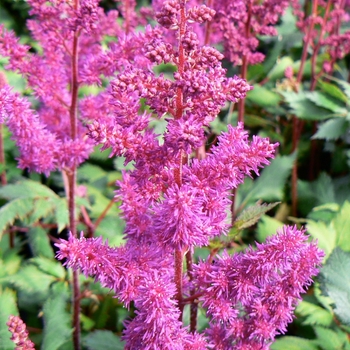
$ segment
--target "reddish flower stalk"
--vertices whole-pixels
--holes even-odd
[[[5,156],[4,152],[3,133],[3,127],[1,123],[0,125],[0,164],[5,168],[0,172],[1,183],[3,186],[7,184],[7,181],[5,167]],[[0,89],[4,87],[7,83],[5,75],[1,72],[0,73]]]
[[[245,38],[249,41],[250,36],[251,18],[251,4],[249,1],[248,5],[247,14],[247,19],[245,25]],[[240,122],[244,124],[245,104],[245,99],[241,99],[238,103],[238,122]],[[241,78],[245,80],[247,80],[248,65],[248,59],[247,55],[243,55],[242,59],[241,74]]]
[[[71,79],[71,103],[69,112],[70,116],[70,131],[72,140],[76,140],[77,130],[77,114],[78,92],[79,87],[78,80],[78,58],[79,36],[79,30],[74,32],[71,65],[72,74]],[[81,331],[80,322],[80,293],[79,274],[77,271],[73,271],[72,279],[73,291],[72,295],[73,315],[73,337],[74,349],[77,350],[81,349],[80,340],[80,335]],[[76,183],[77,169],[74,163],[67,173],[68,181],[68,189],[69,193],[67,193],[69,214],[69,226],[70,230],[75,237],[77,235],[76,226],[76,215],[75,210],[76,206],[75,201]],[[74,0],[74,7],[77,12],[79,8],[79,0]]]

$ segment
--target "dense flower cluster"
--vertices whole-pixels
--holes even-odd
[[[8,58],[6,69],[19,72],[26,79],[28,88],[32,90],[40,105],[38,111],[32,111],[29,103],[20,97],[4,84],[0,88],[1,97],[0,102],[1,122],[8,125],[13,134],[13,139],[20,145],[20,167],[48,174],[53,170],[68,168],[82,164],[92,150],[93,144],[86,134],[85,121],[100,117],[94,115],[96,110],[82,100],[75,108],[71,93],[73,86],[72,55],[78,56],[76,77],[78,86],[93,84],[101,84],[101,76],[109,77],[126,63],[137,62],[141,65],[148,59],[140,60],[145,37],[152,35],[148,32],[139,36],[135,34],[125,37],[125,33],[117,23],[118,11],[111,11],[107,14],[98,6],[99,0],[81,0],[79,8],[75,9],[70,2],[56,0],[49,2],[41,0],[28,0],[33,18],[28,21],[28,28],[41,48],[34,54],[29,46],[20,44],[14,34],[6,30],[2,24],[0,28],[0,55]],[[106,51],[103,47],[103,39],[105,35],[121,38],[118,44],[113,43]],[[72,131],[72,108],[76,109],[81,118],[76,126],[76,132]],[[131,29],[138,24],[134,19],[130,20]],[[106,106],[106,101],[99,97],[100,103]],[[77,53],[72,52],[77,45]],[[46,140],[47,144],[43,144],[42,140]],[[127,14],[132,16],[132,10]],[[91,101],[96,99],[90,96]]]
[[[16,345],[15,350],[25,350],[36,349],[34,348],[34,344],[28,337],[29,333],[26,329],[26,326],[19,316],[10,316],[9,320],[7,323],[8,328],[12,335],[11,339],[15,345]]]
[[[134,170],[124,173],[115,198],[122,200],[121,209],[125,224],[125,245],[113,249],[100,238],[78,238],[73,235],[57,244],[59,250],[57,257],[69,267],[95,277],[102,285],[111,289],[127,308],[133,301],[137,315],[125,325],[124,337],[127,349],[197,350],[212,349],[266,349],[278,332],[284,332],[300,295],[317,271],[322,255],[314,243],[308,243],[303,231],[288,227],[254,251],[251,247],[245,254],[223,255],[195,265],[191,280],[183,276],[182,263],[185,253],[192,254],[195,248],[205,246],[214,238],[228,232],[232,191],[248,176],[259,175],[259,169],[268,164],[278,146],[265,138],[254,136],[251,141],[241,122],[222,133],[205,157],[196,159],[192,154],[205,143],[205,131],[227,102],[235,103],[244,98],[252,86],[238,76],[228,77],[221,61],[224,56],[206,40],[210,21],[216,41],[222,39],[231,62],[238,63],[241,55],[245,56],[250,64],[262,61],[262,55],[256,52],[257,42],[256,35],[275,35],[273,27],[286,6],[286,1],[215,2],[214,8],[194,1],[178,0],[155,1],[154,16],[160,26],[147,26],[143,33],[133,31],[151,12],[143,11],[143,17],[137,17],[134,0],[123,1],[120,8],[124,26],[117,25],[117,11],[105,14],[98,5],[99,0],[63,1],[29,0],[35,20],[28,22],[34,38],[40,42],[42,52],[34,54],[1,26],[0,39],[0,54],[9,57],[8,69],[17,70],[25,77],[40,105],[37,113],[32,110],[29,103],[5,85],[0,87],[0,121],[8,125],[21,151],[20,166],[48,174],[51,170],[77,166],[87,158],[94,144],[102,144],[102,149],[111,148],[111,156],[124,156],[126,164],[133,162]],[[181,318],[185,297],[193,292],[197,294],[202,307],[206,308],[210,327],[201,334],[184,327]],[[103,85],[104,78],[112,80],[107,88],[75,102],[72,91],[85,84]],[[166,131],[160,136],[151,127],[151,120],[162,118],[166,124]],[[104,51],[102,43],[105,34],[119,38]],[[155,65],[166,64],[174,73],[158,74]],[[79,116],[75,134],[71,116],[76,112]]]
[[[99,238],[87,239],[70,237],[68,242],[63,240],[57,245],[60,250],[57,258],[66,260],[66,265],[75,269],[80,269],[84,274],[93,276],[105,286],[113,290],[121,301],[127,306],[133,299],[138,310],[137,315],[127,326],[124,337],[127,342],[126,349],[188,349],[205,349],[209,347],[216,349],[268,349],[276,334],[285,332],[287,323],[292,321],[294,309],[302,293],[312,281],[311,277],[317,274],[317,266],[323,258],[323,254],[314,243],[307,243],[307,237],[302,230],[286,226],[277,235],[270,238],[263,244],[258,244],[257,250],[249,249],[243,253],[217,255],[214,262],[210,261],[201,262],[195,267],[194,284],[210,319],[210,327],[206,330],[205,335],[189,334],[179,321],[179,311],[174,300],[175,286],[172,278],[174,271],[172,251],[161,246],[155,241],[146,244],[144,237],[137,239],[129,239],[125,246],[117,248],[111,248]]]
[[[206,332],[215,344],[215,349],[230,349],[234,343],[234,349],[267,349],[277,333],[285,333],[287,323],[292,321],[292,312],[301,294],[312,281],[310,277],[317,274],[317,270],[312,262],[320,262],[323,255],[314,243],[307,244],[307,238],[302,230],[287,225],[277,235],[270,238],[263,244],[258,244],[257,250],[249,249],[244,253],[240,253],[230,256],[226,253],[217,257],[216,263],[202,262],[196,268],[198,288],[204,292],[200,298],[207,310],[207,314],[211,316],[210,329]]]

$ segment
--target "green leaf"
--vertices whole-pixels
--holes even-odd
[[[345,103],[348,103],[348,98],[339,87],[331,83],[320,80],[318,80],[317,84],[320,86],[321,90],[339,100]]]
[[[2,290],[0,288],[0,348],[6,350],[14,349],[15,347],[14,343],[10,339],[12,334],[8,330],[8,328],[6,324],[10,315],[19,315],[16,301],[16,293],[12,290],[8,289]]]
[[[236,219],[233,225],[237,230],[242,230],[246,228],[250,227],[257,223],[261,216],[281,203],[279,202],[275,202],[277,203],[272,203],[268,204],[264,203],[263,204],[257,203],[256,204],[245,209]]]
[[[86,337],[85,336],[84,342],[88,349],[91,350],[122,350],[124,349],[124,345],[123,343],[118,336],[114,335],[111,331],[103,331],[99,330],[91,333]]]
[[[101,167],[87,163],[86,163],[79,168],[78,176],[78,180],[82,181],[86,180],[90,183],[91,183],[100,179],[107,176],[107,173]]]
[[[62,232],[62,231],[69,223],[69,216],[67,200],[66,198],[60,198],[56,200],[55,215],[55,220],[57,224],[58,228],[57,226],[58,233]]]
[[[126,170],[133,170],[135,169],[134,164],[136,162],[132,161],[130,162],[126,165],[124,165],[125,161],[125,157],[115,157],[113,161],[114,168],[119,171]],[[160,134],[162,133],[158,133],[156,134]],[[159,137],[161,137],[160,135]]]
[[[253,185],[252,189],[248,192],[243,200],[244,205],[249,201],[256,201],[261,199],[267,202],[280,201],[283,199],[283,189],[288,178],[290,176],[294,161],[296,157],[296,153],[288,156],[278,156],[272,161],[270,165],[263,170],[261,176],[257,178]]]
[[[56,193],[46,186],[38,182],[30,180],[26,180],[24,181],[20,181],[14,184],[7,185],[0,188],[0,196],[9,200],[13,199],[22,198],[39,198],[37,197],[53,198],[57,199],[58,197]]]
[[[270,349],[273,350],[318,350],[318,347],[314,341],[294,336],[284,336],[274,341],[276,342],[271,345]]]
[[[350,251],[350,204],[347,200],[341,208],[340,211],[335,217],[332,222],[334,226],[334,230],[336,231],[336,245],[343,249],[345,251]]]
[[[277,105],[280,101],[281,99],[280,95],[258,84],[254,84],[254,89],[248,92],[247,95],[246,99],[251,102],[262,107],[273,106]]]
[[[15,274],[18,271],[22,261],[21,257],[19,254],[19,249],[17,248],[13,248],[13,249],[9,250],[11,249],[6,250],[3,254],[3,259],[1,260],[0,258],[0,278]],[[1,252],[1,247],[0,250]]]
[[[263,242],[267,239],[266,238],[275,234],[276,234],[277,230],[281,229],[284,225],[282,222],[274,218],[272,218],[266,215],[263,215],[260,220],[257,227],[257,239],[259,242]]]
[[[304,94],[310,101],[314,102],[317,106],[322,107],[336,114],[346,116],[347,112],[348,112],[346,108],[344,103],[324,93],[317,91],[313,91],[311,92],[304,92]]]
[[[110,149],[107,149],[103,151],[100,150],[100,146],[96,146],[94,149],[94,152],[90,154],[89,158],[93,160],[100,161],[107,161],[109,158],[110,153],[111,153]],[[79,171],[78,172],[79,174]]]
[[[317,221],[315,222],[321,221],[327,224],[331,222],[332,221],[339,210],[340,206],[336,203],[329,203],[329,206],[325,205],[318,206],[313,208],[311,212],[306,217],[310,220]]]
[[[350,99],[350,84],[344,80],[343,80],[330,76],[327,75],[326,77],[329,79],[334,81],[343,88],[343,90],[348,99]]]
[[[268,74],[267,76],[269,79],[270,80],[274,80],[279,79],[284,77],[284,73],[286,69],[287,68],[293,65],[294,62],[291,57],[287,56],[285,56],[278,60],[277,59],[277,63],[275,65]]]
[[[349,275],[350,267],[350,253],[344,251],[338,247],[333,250],[326,263],[320,271],[321,289],[323,293],[331,298],[334,303],[334,311],[341,322],[348,326],[350,325],[350,273]]]
[[[318,326],[314,326],[316,327],[313,327],[317,337],[317,341],[320,347],[324,350],[343,350],[344,348],[345,343],[348,342],[347,338],[346,333],[343,332],[339,330],[335,331],[331,329],[323,327]]]
[[[335,247],[336,243],[336,233],[334,229],[331,225],[327,225],[321,221],[316,222],[312,220],[308,220],[306,227],[308,233],[314,238],[318,240],[318,245],[325,253],[327,258]]]
[[[29,217],[29,222],[31,223],[35,223],[41,219],[42,218],[46,218],[50,213],[54,212],[55,208],[55,203],[51,200],[47,198],[35,198],[33,204],[33,210],[31,213]]]
[[[125,223],[120,217],[116,215],[117,216],[107,216],[102,220],[95,233],[96,236],[102,236],[103,238],[108,240],[110,246],[120,246],[123,242],[125,244],[123,230],[124,232]]]
[[[44,325],[43,336],[42,349],[49,350],[55,350],[67,343],[71,342],[71,334],[73,330],[70,325],[71,321],[70,314],[66,310],[67,298],[67,294],[62,292],[63,288],[59,288],[56,290],[52,290],[49,297],[45,302],[43,308],[43,313]]]
[[[42,303],[47,297],[50,285],[57,279],[41,271],[35,266],[32,264],[27,264],[20,268],[20,269],[17,273],[7,277],[3,279],[15,289],[18,290],[18,294],[19,302],[22,303],[28,307],[31,305],[37,305]]]
[[[307,98],[304,92],[300,91],[302,92],[297,93],[293,92],[279,92],[284,96],[285,100],[289,105],[292,114],[295,114],[299,119],[310,120],[322,120],[327,119],[333,115],[332,112],[326,109],[319,107],[314,103]]]
[[[321,173],[317,180],[311,183],[310,186],[315,198],[317,199],[317,205],[319,205],[331,203],[335,203],[335,196],[333,182],[331,177],[327,174],[323,172],[324,173]]]
[[[312,137],[312,139],[324,139],[328,141],[331,140],[336,140],[343,136],[347,131],[348,129],[348,122],[344,119],[337,118],[335,119],[331,119],[318,126],[318,130],[317,131]]]
[[[81,327],[83,331],[91,331],[93,327],[94,328],[96,324],[94,320],[87,316],[83,314],[80,314],[80,317]]]
[[[31,250],[33,254],[33,256],[39,256],[47,258],[54,258],[54,252],[50,243],[47,232],[42,228],[40,226],[37,226],[30,228],[27,236]]]
[[[44,258],[46,257],[35,257],[29,261],[40,269],[40,271],[44,272],[49,275],[50,275],[59,279],[64,279],[66,275],[66,271],[62,266],[62,264],[56,260],[50,259]]]
[[[348,175],[342,177],[334,179],[333,177],[333,184],[335,192],[335,197],[336,203],[340,204],[341,205],[347,200],[350,198],[350,176]]]
[[[333,314],[333,309],[332,307],[333,303],[332,299],[328,296],[324,295],[320,287],[320,283],[317,279],[313,285],[313,289],[314,295],[318,303],[324,308]]]
[[[6,204],[0,208],[0,240],[3,233],[6,228],[14,223],[15,219],[22,219],[22,220],[26,217],[28,217],[33,210],[33,206],[34,200],[33,198],[19,198],[11,201]]]
[[[297,307],[295,312],[299,317],[299,315],[305,317],[305,319],[302,324],[305,325],[315,325],[330,326],[333,320],[333,315],[327,310],[319,306],[309,302],[303,300]]]
[[[98,218],[105,208],[110,205],[111,199],[107,198],[100,190],[95,188],[95,187],[88,185],[87,184],[88,193],[92,203],[91,206],[91,212],[90,214],[92,218]],[[116,210],[117,207],[116,204],[113,204],[111,209],[109,210],[111,211]]]

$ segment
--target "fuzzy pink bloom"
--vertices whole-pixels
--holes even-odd
[[[57,155],[59,152],[60,144],[55,135],[47,130],[44,124],[41,123],[37,114],[30,107],[29,102],[12,91],[9,86],[0,89],[0,122],[7,124],[13,135],[13,139],[15,139],[19,148],[21,156],[19,160],[19,167],[45,173],[47,174],[57,168]]]
[[[306,291],[307,287],[312,283],[312,276],[316,275],[324,254],[317,246],[315,242],[309,244],[304,230],[299,230],[295,227],[286,226],[276,235],[268,238],[265,244],[257,244],[257,251],[250,248],[245,252],[230,256],[226,253],[222,256],[217,256],[217,260],[214,265],[207,262],[200,263],[196,268],[196,274],[199,287],[203,292],[202,301],[212,319],[208,335],[217,346],[230,345],[237,349],[245,349],[249,346],[254,349],[267,348],[277,334],[286,332],[287,323],[292,322],[294,309],[300,299],[300,294]]]

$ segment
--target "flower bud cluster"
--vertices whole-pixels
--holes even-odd
[[[248,0],[239,0],[235,1],[225,0],[224,1],[214,2],[214,8],[216,12],[215,21],[213,24],[217,33],[219,33],[224,44],[226,57],[232,62],[237,65],[242,65],[242,59],[244,56],[249,64],[255,64],[263,62],[265,55],[257,51],[259,42],[256,38],[260,35],[275,36],[277,32],[274,26],[289,4],[289,0],[266,0],[262,1]]]
[[[12,334],[11,339],[15,345],[16,345],[15,350],[26,350],[35,349],[34,344],[28,337],[29,334],[26,328],[26,324],[22,321],[20,317],[11,315],[8,322],[7,323],[8,329]]]
[[[174,29],[178,28],[178,20],[177,16],[181,5],[180,4],[178,0],[167,0],[169,1],[165,1],[162,7],[161,11],[157,12],[155,17],[160,25],[168,29],[170,29],[168,28]]]
[[[173,58],[172,49],[171,45],[169,43],[165,43],[162,41],[158,39],[153,39],[151,42],[145,45],[146,54],[145,55],[150,61],[157,64],[173,62]]]
[[[193,22],[202,23],[206,21],[211,21],[215,15],[215,10],[206,6],[207,5],[203,5],[199,6],[196,6],[189,9],[188,14],[188,19],[189,23]]]

